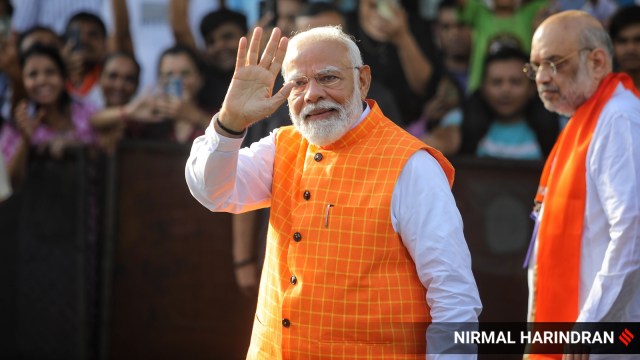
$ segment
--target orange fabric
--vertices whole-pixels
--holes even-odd
[[[405,163],[412,154],[422,149],[432,152],[453,181],[453,169],[443,156],[396,126],[383,115],[375,102],[370,101],[371,111],[369,116],[337,142],[322,148],[311,145],[292,127],[281,128],[277,133],[272,193],[271,216],[266,255],[248,359],[424,359],[426,327],[430,321],[429,309],[425,298],[426,292],[417,275],[415,265],[391,223],[391,198],[396,181]],[[283,326],[283,318],[291,322],[288,327]],[[307,201],[304,195],[305,191],[310,193]]]
[[[600,84],[596,92],[589,100],[579,107],[559,137],[544,167],[536,200],[537,204],[544,202],[544,214],[539,228],[534,301],[534,322],[575,322],[578,316],[578,301],[581,242],[586,198],[586,158],[592,136],[602,110],[619,84],[628,89],[635,89],[631,80],[626,74],[609,74]],[[531,359],[561,358],[561,355],[531,355]]]
[[[67,90],[70,94],[83,97],[87,95],[91,89],[98,81],[102,70],[102,66],[95,66],[93,70],[86,74],[81,83],[80,86],[76,87],[69,81],[66,85]]]

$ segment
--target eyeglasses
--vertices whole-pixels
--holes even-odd
[[[588,48],[582,48],[577,50],[570,53],[564,57],[556,61],[544,60],[538,65],[531,63],[526,63],[523,68],[523,71],[530,80],[535,80],[538,72],[542,69],[546,67],[551,72],[552,76],[557,75],[558,67],[561,63],[565,62],[573,56],[585,50],[591,51],[594,49]]]
[[[308,88],[311,79],[315,79],[316,83],[321,86],[330,89],[336,89],[342,87],[345,76],[337,69],[330,69],[326,70],[323,70],[310,77],[304,76],[305,75],[295,77],[289,80],[294,85],[292,92],[295,96],[305,92]],[[359,65],[354,67],[346,68],[347,70],[360,69]]]

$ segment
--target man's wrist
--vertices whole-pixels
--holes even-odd
[[[220,120],[220,113],[217,113],[214,117],[213,122],[214,120],[214,125],[217,131],[223,135],[234,138],[239,138],[244,136],[246,132],[246,128],[241,131],[231,128],[225,124]]]
[[[406,29],[400,29],[390,37],[390,41],[397,47],[400,47],[404,46],[411,41],[411,35],[410,31],[407,27]]]

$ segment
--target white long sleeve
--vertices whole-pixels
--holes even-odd
[[[581,247],[578,322],[640,322],[640,226],[640,102],[633,94],[619,86],[601,113],[588,150],[586,164],[586,199]],[[536,246],[529,267],[529,288],[533,288],[534,266],[537,255]],[[535,301],[530,290],[529,303],[529,318]],[[545,216],[543,203],[539,221]]]
[[[640,101],[629,92],[619,86],[611,100],[603,110],[593,136],[587,156],[587,194],[581,254],[580,289],[580,310],[578,321],[593,322],[602,321],[619,322],[640,321],[640,228]]]

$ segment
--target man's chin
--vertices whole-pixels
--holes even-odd
[[[336,119],[322,119],[324,120],[312,121],[301,126],[296,126],[297,130],[301,133],[304,138],[312,144],[318,146],[326,146],[338,140],[348,132],[348,129],[343,127],[338,129],[338,128],[327,129],[326,126],[329,126],[329,123],[335,123]],[[323,126],[321,125],[325,125],[325,128],[319,128]],[[310,125],[311,122],[314,125]]]
[[[556,113],[563,116],[569,117],[576,111],[571,109],[570,109],[560,106],[554,106],[553,104],[542,101],[545,107],[548,111]]]

